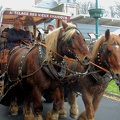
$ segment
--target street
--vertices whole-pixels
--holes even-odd
[[[109,98],[103,97],[101,101],[98,109],[95,115],[95,120],[120,120],[120,101],[113,100]],[[8,108],[8,107],[1,105],[0,106],[0,120],[23,120],[22,107],[21,105],[19,112],[19,115],[15,116],[13,116],[9,115]],[[49,103],[45,103],[44,99],[41,100],[43,100],[44,112],[43,110],[43,115],[44,119],[47,112],[52,106],[53,105]],[[84,108],[84,106],[81,98],[80,95],[77,99],[79,107],[80,112],[82,112],[82,111]],[[73,119],[69,117],[69,106],[67,102],[65,104],[67,108],[68,114],[67,113],[67,118],[63,119],[59,119],[62,120],[73,120]]]

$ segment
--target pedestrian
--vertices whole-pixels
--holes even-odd
[[[14,27],[9,30],[7,34],[7,48],[10,49],[11,49],[16,46],[21,44],[22,40],[26,40],[27,38],[27,36],[24,30],[21,29],[21,25],[22,25],[20,21],[18,20],[17,19],[14,23]]]

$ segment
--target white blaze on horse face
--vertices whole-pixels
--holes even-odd
[[[120,66],[120,63],[117,64]]]
[[[115,46],[118,50],[120,46],[119,45],[115,45]]]

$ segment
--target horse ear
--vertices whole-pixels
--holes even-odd
[[[108,28],[105,33],[105,37],[107,41],[108,40],[110,36],[110,30]]]
[[[65,30],[68,26],[67,23],[66,24],[63,20],[62,22],[62,25]]]

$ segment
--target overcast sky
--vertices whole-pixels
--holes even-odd
[[[7,7],[9,6],[10,7],[14,7],[15,6],[20,8],[25,7],[33,6],[35,1],[36,0],[0,0],[0,5],[3,5]],[[115,3],[115,1],[120,3],[120,0],[98,0],[99,6],[103,6],[104,9],[108,8],[110,5],[114,5]],[[90,1],[94,3],[97,1],[95,0],[78,0],[76,1],[82,2],[86,2]]]
[[[0,0],[0,5],[3,5],[7,7],[16,7],[20,8],[33,6],[34,5],[34,1],[36,0]]]
[[[119,2],[120,4],[120,0],[98,0],[98,7],[101,6],[105,9],[108,9],[110,5],[111,6],[115,5],[115,2]],[[76,1],[82,2],[86,2],[90,1],[94,3],[96,3],[96,0],[80,0],[82,1],[78,0]]]

